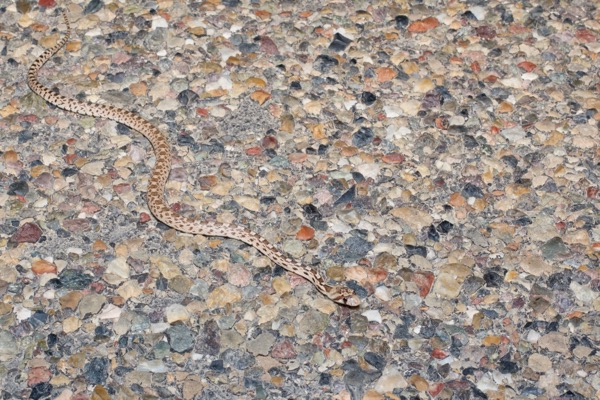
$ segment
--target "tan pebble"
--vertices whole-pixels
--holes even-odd
[[[260,202],[258,198],[250,196],[234,196],[234,200],[240,204],[243,207],[248,210],[256,212],[260,210]]]
[[[68,293],[60,298],[59,301],[60,304],[63,309],[76,309],[79,303],[83,296],[83,294],[79,291],[74,291],[69,293]]]
[[[238,58],[240,57],[231,56],[226,60],[226,64],[229,66],[238,66],[242,64],[242,59]]]
[[[207,35],[206,30],[205,28],[198,26],[199,27],[190,28],[189,31],[192,35],[199,37],[205,36]]]
[[[318,140],[326,139],[327,137],[327,133],[325,128],[323,124],[315,124],[310,127],[312,133],[314,138]]]
[[[358,266],[354,266],[345,269],[345,275],[346,279],[350,280],[354,280],[359,282],[363,282],[367,280],[368,275],[367,271],[364,267]]]
[[[547,372],[552,369],[552,363],[551,359],[544,355],[538,353],[534,353],[529,357],[528,362],[528,366],[534,371],[539,373],[543,373]]]
[[[394,65],[398,65],[404,62],[409,58],[409,54],[407,52],[403,51],[393,54],[390,60]]]
[[[428,78],[424,78],[415,82],[414,87],[414,91],[418,93],[425,93],[430,91],[435,87],[435,83],[430,79]]]
[[[35,178],[36,177],[37,177],[43,173],[46,172],[46,167],[43,165],[38,165],[31,168],[31,176]]]
[[[271,305],[275,304],[277,300],[276,297],[267,293],[261,292],[261,295],[260,293],[259,298],[262,304],[265,305]]]
[[[345,157],[351,157],[357,154],[359,149],[353,146],[347,146],[343,148],[342,147],[341,155]]]
[[[117,290],[117,294],[123,299],[123,301],[127,300],[131,298],[136,298],[140,296],[143,292],[141,287],[139,283],[135,280],[129,280],[121,285]]]
[[[4,160],[6,163],[13,164],[19,161],[19,158],[18,153],[12,150],[7,150],[3,155]]]
[[[511,184],[506,186],[506,194],[514,198],[518,198],[529,193],[530,192],[530,188],[526,186],[517,184]]]
[[[402,236],[402,242],[404,245],[408,245],[415,246],[417,243],[417,239],[414,233],[407,233]]]
[[[284,382],[285,382],[285,378],[281,376],[276,376],[278,375],[271,377],[271,382],[274,386],[279,387],[283,386]]]
[[[34,261],[32,265],[32,271],[35,275],[39,275],[49,273],[57,274],[57,266],[54,264],[45,260],[41,259]]]
[[[362,163],[367,164],[371,164],[375,162],[375,157],[373,154],[364,152],[360,152],[359,154],[360,160],[361,158]]]
[[[376,70],[377,81],[380,83],[386,82],[395,78],[397,74],[395,70],[391,68],[387,67],[381,67]]]
[[[272,286],[276,293],[281,296],[282,295],[291,291],[291,286],[287,279],[284,277],[279,276],[272,279]]]
[[[398,153],[391,153],[384,155],[382,159],[385,163],[392,164],[399,164],[403,162],[405,158],[402,154]]]
[[[102,240],[98,239],[93,243],[92,248],[94,252],[106,251],[108,248],[108,247]]]
[[[77,331],[81,325],[81,320],[75,316],[71,316],[66,318],[62,321],[62,326],[64,333],[71,333]]]
[[[483,339],[482,344],[487,347],[490,346],[494,345],[498,345],[501,343],[502,339],[502,337],[500,336],[492,335],[488,335]]]
[[[267,20],[271,19],[272,14],[270,12],[263,10],[255,10],[254,13],[256,16],[262,20]]]
[[[540,347],[548,350],[552,352],[556,352],[565,354],[569,354],[569,340],[567,336],[559,332],[551,332],[544,335],[539,339],[538,344]]]
[[[18,108],[11,104],[9,104],[4,107],[0,109],[0,116],[3,118],[5,118],[16,113],[18,110]]]
[[[390,368],[384,375],[379,378],[375,385],[374,389],[380,393],[386,393],[391,392],[395,389],[399,388],[400,389],[405,388],[409,385],[402,372],[401,372],[394,368]]]
[[[471,269],[463,264],[451,263],[442,267],[438,273],[432,290],[432,293],[436,296],[448,299],[456,298],[460,292],[463,283],[467,276],[471,275]]]
[[[323,107],[323,106],[321,101],[313,100],[315,101],[311,101],[307,102],[304,106],[304,110],[305,108],[306,112],[314,115],[318,115],[320,114]]]
[[[429,386],[428,382],[422,377],[420,375],[414,374],[416,375],[412,375],[409,379],[409,383],[413,385],[418,391],[423,392],[427,390]]]
[[[161,274],[168,280],[173,278],[181,274],[180,270],[171,260],[166,257],[150,257],[150,261],[153,266],[157,267]]]
[[[251,94],[250,98],[255,101],[261,105],[263,104],[271,98],[271,94],[263,90],[257,90]]]
[[[557,131],[555,131],[551,133],[549,138],[543,143],[547,146],[555,146],[559,144],[563,139],[565,135]]]
[[[97,384],[94,388],[92,395],[91,400],[112,400],[113,398],[104,386]]]
[[[280,129],[282,132],[289,133],[293,133],[293,132],[295,128],[295,124],[294,117],[290,114],[283,114],[281,118],[281,124]]]
[[[130,268],[127,263],[127,259],[123,256],[119,256],[108,263],[107,267],[103,276],[104,280],[111,284],[117,284],[122,282],[129,277],[130,273]]]
[[[203,74],[220,74],[223,68],[220,64],[213,62],[202,62],[198,64],[194,70],[194,72],[200,72]]]
[[[170,324],[180,321],[185,321],[189,320],[190,316],[189,312],[184,305],[180,304],[170,304],[165,310],[165,317],[166,321]]]
[[[350,17],[351,20],[356,23],[362,23],[370,21],[372,21],[373,17],[372,16],[368,11],[362,10],[358,10],[355,14]]]
[[[378,393],[374,390],[368,390],[362,398],[364,400],[384,400],[386,397],[382,394]]]
[[[519,274],[518,272],[514,270],[509,270],[503,279],[507,282],[511,282],[518,278]]]
[[[213,175],[208,175],[210,176],[203,176],[199,177],[197,182],[201,189],[203,190],[207,190],[213,187],[218,183],[218,179],[217,176]]]
[[[115,296],[110,297],[109,302],[114,305],[118,307],[125,305],[126,299],[119,295],[117,295]],[[150,292],[147,294],[151,294],[152,293],[151,289]]]
[[[414,232],[421,231],[425,227],[431,225],[433,221],[432,217],[426,212],[425,212],[413,207],[398,207],[391,210],[390,213],[394,216],[401,219],[401,220],[412,228]]]
[[[228,91],[225,89],[215,89],[213,90],[208,91],[201,93],[200,97],[204,99],[209,98],[216,98],[224,96],[228,94]]]
[[[141,96],[145,96],[147,93],[147,87],[146,83],[142,81],[142,82],[133,83],[129,86],[130,92],[134,95],[139,97]]]
[[[453,206],[456,207],[464,207],[466,203],[466,200],[460,193],[456,192],[451,194],[450,198],[448,203]]]
[[[234,303],[239,301],[242,297],[238,289],[230,285],[225,285],[218,287],[209,293],[207,300],[207,304],[209,308],[216,308],[223,307],[228,304]]]
[[[472,205],[470,206],[474,207],[472,208],[478,211],[482,211],[486,208],[488,203],[487,202],[484,198],[476,198]]]
[[[327,277],[328,277],[333,280],[338,281],[343,280],[345,276],[345,270],[343,267],[339,266],[336,266],[329,268],[326,273]]]
[[[83,368],[85,363],[86,363],[87,357],[88,354],[84,351],[81,351],[68,357],[68,365],[74,368]]]
[[[0,302],[0,316],[4,316],[13,311],[13,306],[12,304],[8,304],[4,302]]]
[[[251,77],[246,80],[246,85],[247,83],[248,87],[258,87],[262,88],[266,87],[266,83],[263,79],[255,77]]]
[[[402,65],[401,65],[404,72],[409,75],[413,74],[419,71],[419,67],[418,64],[412,61],[409,61],[402,63]]]
[[[288,160],[292,163],[296,163],[297,164],[305,162],[307,160],[308,156],[306,153],[292,153],[288,156]]]
[[[511,113],[513,110],[513,105],[510,103],[506,101],[503,101],[498,107],[497,112],[500,113]]]
[[[408,26],[408,31],[414,33],[423,33],[440,25],[439,21],[433,17],[429,17],[422,20],[415,21]]]
[[[296,333],[295,328],[293,324],[285,324],[280,328],[279,332],[282,336],[291,337],[296,335]]]
[[[39,41],[39,45],[40,45],[45,48],[51,47],[55,45],[60,37],[59,33],[46,36],[42,37]]]
[[[577,244],[590,245],[591,241],[589,233],[585,230],[580,229],[572,232],[568,232],[562,237],[565,243],[573,244]]]
[[[220,246],[223,241],[220,239],[212,239],[208,241],[208,247],[212,248],[210,249],[215,249]]]
[[[82,45],[81,42],[82,41],[75,40],[71,40],[73,41],[69,41],[66,46],[66,51],[71,52],[76,52],[80,50]]]

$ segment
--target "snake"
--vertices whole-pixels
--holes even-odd
[[[80,115],[108,119],[124,125],[138,132],[150,142],[155,155],[155,163],[148,182],[146,197],[148,208],[157,220],[180,232],[215,237],[224,237],[238,240],[253,247],[270,259],[272,262],[290,272],[298,275],[311,282],[318,291],[336,303],[351,307],[359,306],[361,301],[355,291],[347,286],[327,284],[320,272],[289,257],[257,233],[242,225],[202,219],[198,217],[192,218],[181,215],[172,209],[164,198],[164,190],[171,171],[171,147],[165,135],[154,125],[134,112],[108,104],[94,103],[63,96],[40,83],[38,76],[40,69],[70,40],[72,29],[67,13],[60,9],[67,30],[54,46],[47,49],[35,59],[28,70],[27,81],[30,89],[47,102],[61,109]]]

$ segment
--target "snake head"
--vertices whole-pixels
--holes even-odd
[[[357,296],[353,290],[347,287],[332,287],[329,292],[330,299],[337,303],[351,307],[356,307],[360,306],[361,302],[360,298]]]

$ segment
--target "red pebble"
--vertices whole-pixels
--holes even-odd
[[[42,231],[40,227],[34,223],[25,223],[17,229],[17,231],[10,237],[10,242],[17,243],[34,243],[38,241],[42,234]]]
[[[273,136],[272,135],[268,135],[263,138],[261,142],[261,146],[266,149],[275,149],[278,147],[278,143],[277,139]]]
[[[44,7],[54,7],[56,4],[55,0],[39,0],[38,3],[39,6]]]
[[[141,223],[145,223],[149,221],[150,221],[151,218],[149,214],[145,212],[141,212],[140,215],[139,222]]]
[[[246,149],[245,153],[248,155],[254,156],[259,155],[262,153],[262,149],[260,147],[254,146],[256,147],[253,147]]]

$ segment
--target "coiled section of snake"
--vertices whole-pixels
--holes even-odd
[[[149,140],[155,152],[156,162],[149,181],[147,193],[147,202],[152,213],[158,220],[175,229],[187,233],[226,237],[236,239],[254,247],[273,261],[289,271],[305,278],[313,284],[317,290],[335,302],[350,306],[360,306],[360,300],[351,288],[327,285],[319,272],[288,257],[256,233],[242,226],[188,218],[174,212],[164,200],[164,188],[171,170],[171,155],[170,146],[165,136],[152,124],[133,112],[113,106],[80,101],[57,94],[40,83],[37,77],[38,72],[48,60],[62,48],[69,40],[71,33],[70,23],[65,12],[61,11],[67,29],[65,35],[52,47],[48,49],[33,62],[28,71],[28,84],[31,90],[48,102],[62,109],[83,115],[110,119],[125,125],[137,131]]]

